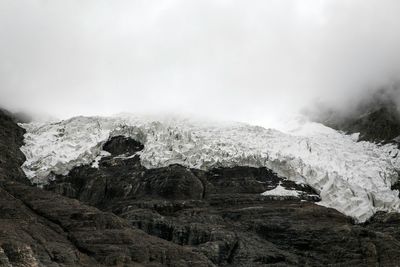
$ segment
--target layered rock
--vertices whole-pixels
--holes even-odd
[[[16,213],[28,213],[29,219],[35,224],[27,226],[20,224],[10,231],[10,233],[24,232],[30,242],[26,242],[24,237],[10,238],[11,234],[3,233],[2,243],[8,239],[12,240],[1,245],[9,259],[17,263],[26,257],[39,265],[51,266],[64,265],[74,266],[83,265],[94,266],[101,265],[112,266],[116,265],[121,266],[125,265],[132,266],[136,265],[157,266],[212,266],[205,257],[188,249],[148,235],[142,231],[134,228],[125,220],[111,213],[102,212],[95,208],[84,205],[77,201],[57,195],[53,193],[15,183],[6,183],[2,185],[9,195],[17,199],[20,207],[16,206]],[[17,252],[17,256],[12,255]]]

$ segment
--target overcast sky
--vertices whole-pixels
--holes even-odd
[[[269,125],[283,114],[295,112],[319,99],[339,103],[370,88],[390,82],[400,77],[400,0],[280,0],[241,1],[215,0],[143,0],[139,1],[103,0],[1,0],[0,5],[0,105],[14,109],[27,109],[45,112],[63,118],[75,115],[110,114],[121,112],[163,112],[186,113]]]

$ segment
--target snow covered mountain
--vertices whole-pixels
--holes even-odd
[[[110,137],[122,135],[134,138],[145,145],[145,149],[140,152],[141,162],[148,168],[167,166],[176,163],[192,168],[207,169],[215,167],[248,166],[270,168],[280,176],[285,177],[298,183],[308,184],[320,194],[322,201],[318,204],[333,208],[361,222],[365,221],[378,211],[400,211],[400,201],[397,190],[391,190],[391,185],[397,181],[400,164],[397,147],[390,144],[382,146],[367,142],[357,142],[357,135],[345,135],[321,124],[300,120],[293,121],[285,132],[242,123],[224,122],[214,122],[173,117],[169,118],[141,117],[125,114],[113,117],[76,117],[68,120],[50,123],[39,123],[19,124],[28,131],[25,135],[25,145],[21,148],[27,159],[22,167],[29,179],[39,185],[45,184],[57,174],[67,174],[73,167],[89,163],[95,168],[99,159],[106,154],[101,148]]]

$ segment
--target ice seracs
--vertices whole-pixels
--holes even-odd
[[[102,154],[102,146],[110,137],[122,135],[131,137],[144,144],[145,148],[140,154],[142,164],[149,168],[159,167],[177,163],[188,167],[206,169],[222,166],[227,167],[242,165],[258,167],[264,166],[291,180],[305,183],[313,187],[322,197],[321,205],[334,208],[345,214],[353,217],[360,222],[365,221],[377,211],[400,211],[400,201],[397,191],[391,191],[391,186],[398,178],[397,170],[399,169],[398,149],[391,145],[380,146],[366,142],[356,142],[356,137],[342,134],[321,124],[298,120],[292,123],[284,132],[246,124],[229,122],[224,123],[176,118],[139,117],[126,114],[114,117],[78,117],[54,123],[41,123],[21,124],[27,131],[22,149],[27,158],[23,168],[28,177],[37,184],[46,184],[53,174],[65,174],[75,166],[89,163],[96,168],[96,162]]]

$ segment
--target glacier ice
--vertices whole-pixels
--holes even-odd
[[[308,184],[320,194],[322,200],[319,204],[336,209],[341,212],[354,218],[359,222],[364,222],[377,211],[399,211],[400,203],[397,190],[391,190],[391,185],[397,181],[400,162],[397,156],[398,150],[393,144],[382,146],[367,142],[356,142],[357,135],[345,135],[321,124],[298,120],[293,121],[284,132],[236,122],[216,122],[176,117],[162,118],[122,114],[114,117],[77,117],[58,122],[21,124],[27,131],[24,145],[21,149],[27,158],[22,167],[28,178],[38,185],[44,185],[55,174],[66,174],[75,166],[91,163],[95,168],[99,158],[103,155],[102,146],[110,137],[119,135],[130,136],[144,144],[145,148],[140,154],[142,164],[148,168],[160,167],[175,163],[194,168],[207,169],[214,167],[226,167],[240,165],[259,167],[264,166],[273,170],[279,175],[294,181]]]

